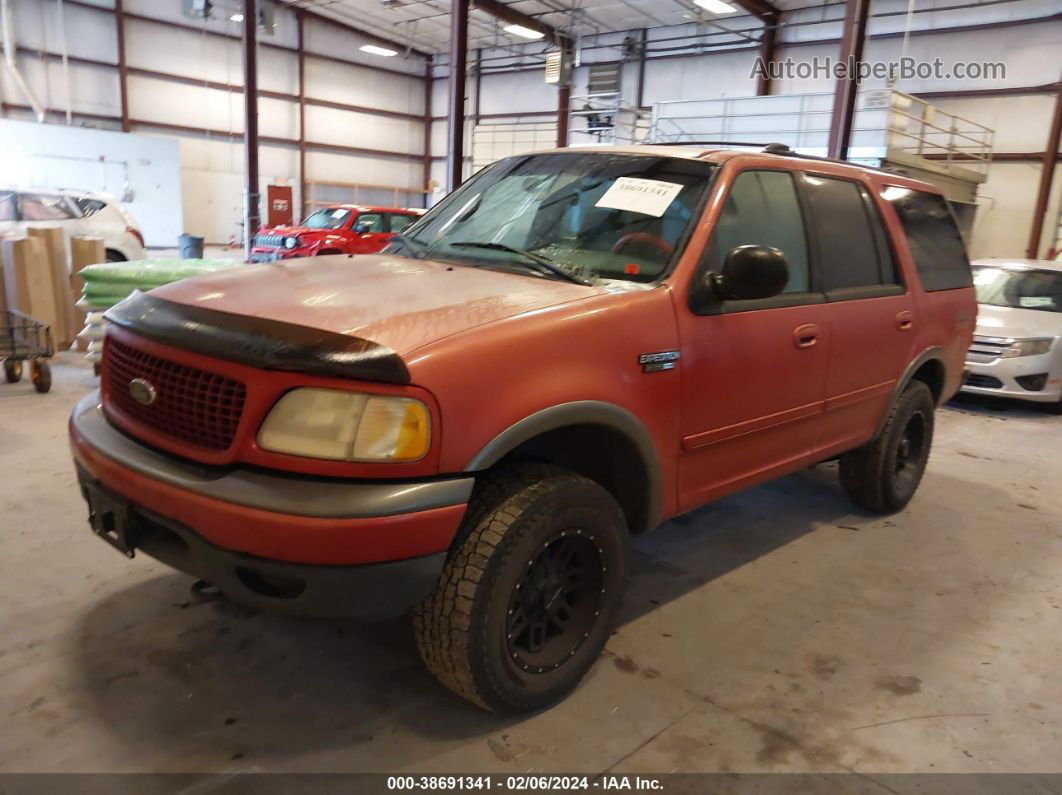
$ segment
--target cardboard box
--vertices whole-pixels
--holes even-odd
[[[71,267],[70,280],[71,290],[75,304],[83,294],[84,282],[80,275],[81,269],[90,265],[103,263],[107,260],[103,238],[80,236],[70,236],[70,257]],[[75,310],[78,324],[75,334],[79,334],[86,324],[85,314],[75,306]],[[88,341],[78,336],[75,343],[78,351],[86,352]]]
[[[55,303],[58,309],[53,327],[53,337],[59,350],[64,350],[70,347],[79,331],[69,279],[70,270],[67,249],[67,236],[62,227],[55,225],[48,226],[30,226],[27,230],[28,236],[39,240],[43,243],[47,267],[50,269],[55,297]]]
[[[23,237],[5,238],[0,244],[6,297],[9,308],[16,309],[52,327],[54,338],[57,319],[63,310],[57,301],[52,269],[43,243],[39,238]]]

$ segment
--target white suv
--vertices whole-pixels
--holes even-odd
[[[966,358],[968,373],[962,391],[970,393],[1001,396],[1046,403],[1057,413],[1062,414],[1062,262],[1028,260],[986,259],[972,263],[978,303],[978,316],[975,336]]]
[[[0,189],[0,235],[24,233],[26,227],[35,223],[60,224],[70,235],[84,235],[103,238],[107,261],[139,260],[145,257],[143,237],[135,221],[116,199],[108,194],[62,189]]]

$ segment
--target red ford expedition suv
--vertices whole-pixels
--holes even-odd
[[[349,205],[338,205],[320,209],[310,214],[299,226],[263,228],[256,234],[251,251],[251,262],[265,262],[331,254],[368,254],[380,252],[396,234],[400,233],[418,219],[422,213],[414,210],[388,207],[369,207]]]
[[[779,154],[636,147],[566,150],[512,157],[487,167],[356,270],[340,256],[226,271],[135,294],[109,312],[100,393],[84,397],[70,419],[73,452],[94,532],[130,557],[140,550],[249,604],[308,614],[387,616],[413,609],[417,645],[430,671],[464,698],[495,711],[531,711],[565,696],[588,671],[607,640],[626,584],[628,537],[722,496],[838,456],[841,485],[858,506],[882,513],[904,509],[922,479],[933,436],[935,407],[958,390],[977,312],[968,260],[948,205],[935,187],[909,178],[835,162]]]

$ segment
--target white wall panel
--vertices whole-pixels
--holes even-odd
[[[306,138],[311,141],[351,147],[376,149],[413,154],[421,154],[423,146],[423,123],[328,108],[308,106],[306,110]]]
[[[702,99],[753,95],[755,91],[755,81],[748,76],[754,64],[755,52],[736,52],[697,57],[649,60],[646,65],[643,101],[647,106],[659,101],[669,101],[687,99]]]
[[[162,21],[197,26],[209,31],[238,36],[242,33],[242,24],[230,20],[231,10],[236,7],[236,3],[215,3],[217,10],[211,19],[204,20],[191,18],[183,14],[181,3],[177,0],[124,0],[125,12],[138,14]],[[259,40],[293,48],[296,46],[296,30],[294,13],[279,3],[274,3],[274,31],[270,34],[259,33]]]
[[[113,61],[116,43],[116,28],[113,15],[68,4],[64,4],[63,15],[65,22],[67,55],[100,60]],[[19,45],[33,49],[59,53],[62,49],[62,40],[57,3],[53,0],[9,0],[15,31],[15,38]]]
[[[182,192],[185,198],[183,219],[184,231],[201,236],[211,243],[225,243],[239,237],[243,215],[244,169],[244,152],[242,142],[185,137],[180,139]],[[283,181],[294,185],[295,202],[299,203],[297,170],[298,166],[298,153],[293,147],[260,146],[260,192],[264,197],[268,184],[275,181]]]
[[[484,114],[507,113],[515,113],[555,109],[557,105],[557,87],[544,83],[544,71],[537,70],[533,72],[505,73],[495,75],[487,74],[483,76],[480,92],[480,112]]]
[[[995,256],[1023,257],[1032,222],[1032,206],[1037,193],[1041,170],[1039,163],[994,163],[991,167],[988,181],[979,188],[979,200],[970,249],[972,258]],[[1053,219],[1058,207],[1058,191],[1062,177],[1062,167],[1055,172],[1055,194],[1050,204],[1045,227],[1053,227]],[[1050,230],[1045,229],[1045,238],[1050,236]]]
[[[175,142],[146,135],[114,132],[52,124],[0,120],[0,139],[5,160],[2,178],[5,183],[23,186],[44,186],[108,192],[120,197],[128,188],[132,197],[125,205],[137,220],[149,245],[175,245],[180,231],[180,213],[181,203],[178,148]]]
[[[407,161],[343,155],[320,151],[309,151],[307,155],[307,178],[316,180],[373,185],[388,185],[415,188],[419,187],[423,175],[420,161]]]
[[[409,77],[378,72],[353,65],[347,65],[306,56],[306,91],[308,97],[336,102],[418,115],[422,115],[424,108],[424,77]]]
[[[259,90],[275,91],[294,95],[298,93],[298,56],[296,52],[271,48],[265,49],[259,48],[257,64]],[[242,84],[242,69],[239,78],[233,82]]]
[[[74,111],[117,116],[120,112],[119,84],[116,71],[103,67],[71,63],[68,66],[71,105]],[[36,99],[44,106],[65,112],[68,82],[59,61],[47,61],[31,57],[19,57],[18,62],[19,70]],[[0,82],[5,100],[18,104],[29,104],[10,77],[8,70],[2,69]]]
[[[219,90],[130,75],[127,84],[127,90],[133,117],[140,120],[185,126],[200,129],[209,129],[239,133],[243,132],[243,97],[241,92]]]
[[[243,79],[239,41],[194,32],[158,23],[128,20],[126,31],[126,58],[129,66],[179,75],[183,77],[242,85]]]

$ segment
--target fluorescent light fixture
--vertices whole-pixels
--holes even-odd
[[[514,35],[529,39],[540,39],[544,38],[545,33],[516,24],[508,25],[503,28],[505,31]]]
[[[244,21],[244,14],[239,12],[234,12],[230,17],[230,21],[236,22],[240,22]]]
[[[725,14],[734,13],[737,9],[732,5],[722,0],[694,0],[695,4],[710,12],[720,14]]]
[[[376,55],[387,57],[396,56],[397,51],[374,45],[368,44],[360,47],[361,51]]]

